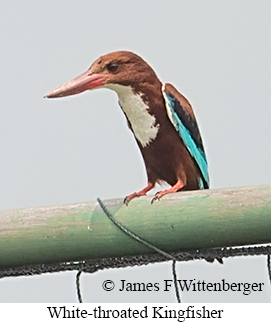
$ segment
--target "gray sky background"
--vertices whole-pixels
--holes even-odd
[[[97,57],[111,51],[123,49],[136,52],[149,62],[163,82],[171,82],[191,101],[197,117],[207,152],[212,188],[230,187],[271,183],[270,165],[271,161],[270,137],[271,77],[271,1],[224,1],[206,0],[184,1],[180,0],[94,1],[33,1],[5,1],[1,3],[0,20],[1,55],[0,140],[1,155],[0,174],[0,209],[57,204],[109,198],[122,197],[145,186],[146,178],[143,162],[135,142],[118,105],[116,95],[108,90],[99,90],[64,99],[54,100],[43,99],[44,94],[86,70]],[[267,279],[266,260],[263,256],[246,258],[226,259],[224,266],[198,261],[177,264],[179,279],[198,279],[217,283],[223,278],[230,282],[265,282],[264,291],[245,296],[241,293],[181,293],[184,302],[270,302],[271,289]],[[84,300],[90,302],[175,302],[174,292],[151,292],[139,293],[103,292],[101,284],[106,279],[113,279],[118,286],[121,278],[133,282],[161,282],[165,279],[171,279],[171,263],[115,270],[107,270],[92,275],[83,274],[81,283]],[[0,279],[0,302],[76,302],[75,272],[29,277]]]

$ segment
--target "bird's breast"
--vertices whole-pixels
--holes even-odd
[[[134,92],[130,86],[126,86],[117,84],[109,84],[105,86],[115,91],[118,95],[119,99],[119,103],[129,122],[131,128],[137,140],[139,141],[143,148],[149,145],[157,136],[159,129],[159,125],[154,115],[150,114],[148,105],[144,101],[141,94]]]

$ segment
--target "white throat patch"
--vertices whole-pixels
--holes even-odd
[[[135,94],[130,86],[125,86],[117,84],[107,84],[105,87],[115,91],[118,95],[119,99],[119,103],[128,119],[131,125],[132,130],[135,136],[144,148],[153,140],[156,138],[159,128],[159,124],[155,125],[156,118],[148,112],[148,106],[144,102],[140,94]]]

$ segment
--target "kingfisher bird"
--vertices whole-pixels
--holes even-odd
[[[49,93],[44,97],[55,98],[67,96],[98,88],[107,88],[116,92],[118,96],[120,106],[128,121],[128,125],[132,132],[141,152],[145,165],[148,182],[144,188],[127,196],[124,201],[127,205],[132,199],[145,195],[158,183],[167,182],[171,187],[156,193],[152,201],[159,200],[162,196],[179,191],[205,189],[209,189],[209,179],[206,155],[199,129],[191,104],[174,86],[168,83],[163,84],[148,63],[135,53],[128,51],[115,51],[102,56],[95,60],[87,71]]]

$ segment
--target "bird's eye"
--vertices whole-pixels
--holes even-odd
[[[111,72],[116,72],[116,71],[118,68],[118,63],[114,62],[111,63],[110,62],[107,66],[108,71]]]

